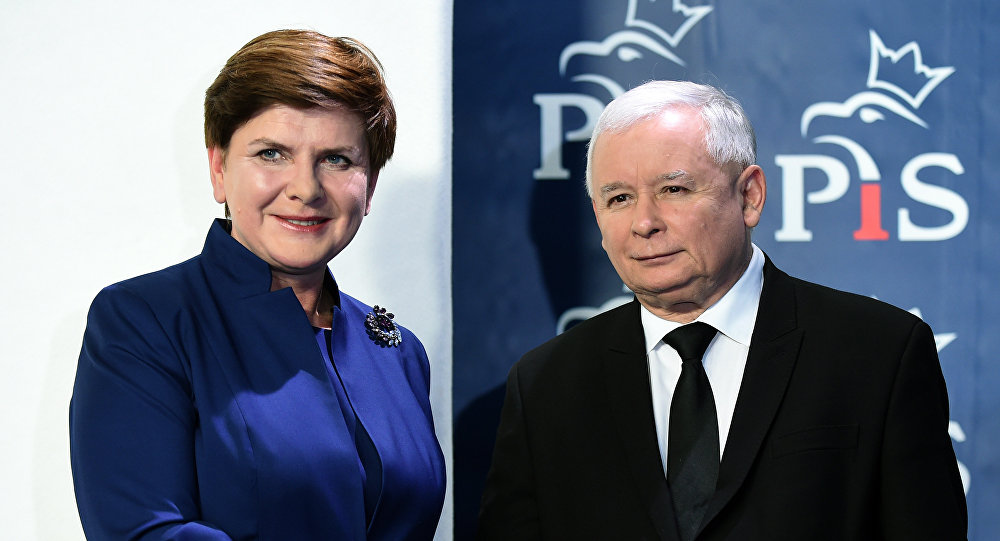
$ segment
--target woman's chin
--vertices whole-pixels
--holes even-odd
[[[325,272],[328,264],[332,257],[328,258],[283,258],[274,260],[269,262],[272,272],[278,272],[289,275],[298,276],[306,276]]]

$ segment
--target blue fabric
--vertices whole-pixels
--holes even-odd
[[[358,419],[337,369],[336,363],[331,351],[331,337],[333,330],[316,328],[316,334],[317,340],[333,385],[346,422],[350,430],[358,453],[358,457],[363,486],[365,517],[366,524],[370,524],[381,493],[382,477],[382,471],[381,462],[374,444],[363,425]],[[339,306],[335,306],[333,310],[333,326],[336,327],[339,311]]]
[[[176,266],[110,286],[96,296],[88,318],[70,410],[70,441],[75,488],[83,527],[89,539],[196,540],[431,539],[435,530],[444,496],[444,459],[435,437],[428,398],[429,370],[426,354],[415,336],[403,327],[400,347],[381,348],[367,336],[363,322],[370,308],[342,292],[330,344],[347,397],[377,450],[382,466],[382,490],[370,526],[366,529],[363,480],[357,448],[309,322],[290,288],[272,292],[269,266],[231,238],[220,220],[210,231],[202,254]]]

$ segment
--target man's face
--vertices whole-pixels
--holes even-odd
[[[602,244],[620,277],[646,307],[659,316],[679,322],[691,321],[725,294],[745,270],[751,256],[750,229],[758,223],[766,192],[764,175],[758,166],[751,166],[740,172],[736,166],[719,166],[706,151],[704,140],[705,124],[694,108],[672,108],[623,132],[602,134],[595,143],[592,162],[593,206],[602,237]]]

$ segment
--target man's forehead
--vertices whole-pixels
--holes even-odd
[[[687,107],[668,108],[623,127],[605,129],[591,143],[596,157],[602,149],[614,141],[633,134],[643,134],[650,138],[658,138],[665,137],[671,134],[675,137],[679,136],[697,143],[707,152],[705,137],[707,127],[699,112],[695,109]]]

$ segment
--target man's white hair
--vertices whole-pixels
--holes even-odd
[[[719,166],[736,164],[741,170],[756,163],[756,139],[752,125],[738,102],[722,90],[712,86],[683,81],[651,81],[628,91],[609,103],[598,120],[587,149],[586,188],[588,195],[593,197],[592,186],[593,149],[600,136],[606,133],[620,133],[647,119],[651,118],[665,110],[677,107],[692,107],[698,110],[706,125],[705,148]]]

